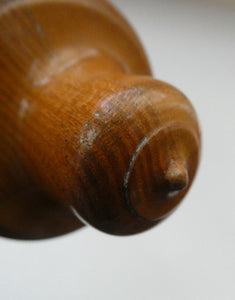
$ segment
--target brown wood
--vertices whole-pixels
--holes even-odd
[[[200,149],[200,134],[196,115],[192,106],[184,95],[169,84],[152,79],[149,65],[141,44],[130,26],[112,6],[104,1],[86,0],[52,1],[42,0],[6,1],[0,7],[0,189],[0,231],[2,235],[16,238],[35,239],[52,237],[75,230],[87,223],[105,232],[118,235],[134,234],[153,227],[173,212],[191,186],[197,167]]]

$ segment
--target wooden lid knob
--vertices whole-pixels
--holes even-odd
[[[129,25],[117,11],[104,1],[84,0],[71,1],[22,0],[14,2],[8,1],[0,7],[0,141],[0,231],[2,235],[20,238],[44,238],[63,234],[89,224],[105,232],[118,235],[134,234],[151,228],[172,213],[181,201],[191,185],[197,168],[200,149],[200,134],[196,115],[192,106],[184,95],[171,85],[152,79],[149,65],[140,42]]]
[[[97,103],[93,114],[84,127],[79,138],[81,142],[78,163],[80,186],[78,193],[78,199],[73,205],[83,219],[99,229],[114,234],[131,234],[139,232],[153,226],[166,217],[178,206],[191,185],[196,171],[200,148],[200,139],[196,115],[192,107],[184,95],[168,84],[145,77],[123,76],[115,78],[111,90]]]

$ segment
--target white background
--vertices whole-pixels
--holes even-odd
[[[144,44],[156,77],[171,83],[181,89],[191,100],[199,115],[203,136],[203,151],[200,169],[194,185],[180,209],[163,224],[148,232],[133,237],[121,238],[106,235],[91,228],[87,228],[61,238],[37,242],[22,242],[1,238],[0,243],[0,299],[5,300],[70,300],[74,299],[91,300],[137,300],[142,299],[179,300],[226,300],[235,299],[235,194],[234,190],[235,180],[235,1],[194,0],[113,0],[134,26]]]

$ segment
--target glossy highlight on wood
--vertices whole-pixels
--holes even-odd
[[[189,189],[195,176],[200,154],[200,132],[195,111],[185,96],[173,86],[152,78],[150,68],[143,49],[134,31],[118,11],[105,1],[85,0],[54,1],[40,0],[20,0],[3,2],[0,7],[0,193],[0,233],[4,236],[27,239],[38,239],[56,236],[70,232],[87,224],[107,233],[118,235],[127,235],[139,233],[153,227],[171,214],[177,207]]]

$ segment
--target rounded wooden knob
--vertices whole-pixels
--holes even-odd
[[[97,228],[113,234],[133,234],[151,227],[166,217],[176,208],[191,185],[197,167],[199,152],[199,132],[196,115],[192,107],[184,95],[168,84],[148,78],[136,76],[122,76],[112,83],[112,90],[108,92],[106,96],[101,98],[96,105],[92,115],[82,129],[78,137],[80,142],[78,159],[79,183],[78,199],[73,205],[80,217]]]
[[[134,32],[117,11],[104,1],[38,1],[21,1],[5,4],[0,11],[0,87],[3,92],[0,96],[0,137],[1,141],[0,174],[0,228],[2,235],[18,238],[44,238],[63,234],[88,224],[110,234],[125,235],[141,232],[154,226],[173,212],[186,194],[191,185],[196,172],[200,151],[200,135],[197,118],[194,109],[185,96],[171,85],[151,78],[150,68],[142,48]]]

